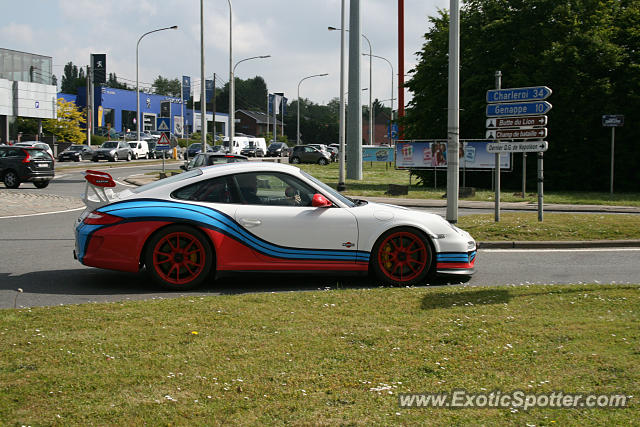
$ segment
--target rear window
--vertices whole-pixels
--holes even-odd
[[[47,160],[51,160],[51,156],[45,151],[41,149],[34,149],[28,148],[26,149],[31,157],[35,159]]]

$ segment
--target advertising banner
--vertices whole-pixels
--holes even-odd
[[[191,87],[191,81],[190,76],[182,76],[182,96],[185,102],[189,100],[190,99]]]
[[[393,147],[362,147],[362,158],[363,162],[394,162],[394,151]]]
[[[397,141],[395,149],[395,160],[396,168],[401,169],[412,169],[447,168],[447,140],[435,140],[433,141]],[[458,154],[460,161],[460,168],[473,169],[494,169],[495,154],[487,152],[487,144],[494,141],[470,140],[460,141],[460,150]],[[511,156],[507,153],[500,154],[500,169],[511,169]]]
[[[212,101],[214,90],[214,84],[213,80],[205,80],[205,91],[206,103],[208,103]]]

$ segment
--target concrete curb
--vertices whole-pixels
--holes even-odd
[[[640,248],[640,240],[590,240],[588,241],[500,241],[494,241],[478,242],[478,249],[561,249],[590,248]]]

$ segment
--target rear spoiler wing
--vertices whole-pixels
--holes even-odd
[[[111,188],[115,187],[116,184],[111,175],[105,172],[92,170],[86,170],[83,174],[86,181],[85,190],[83,196],[83,201],[87,207],[94,209],[108,204],[115,199],[115,194]],[[90,187],[92,192],[90,193]]]

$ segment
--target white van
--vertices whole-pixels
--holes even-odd
[[[128,144],[132,150],[134,159],[144,158],[147,159],[149,158],[149,149],[147,141],[129,141]]]

